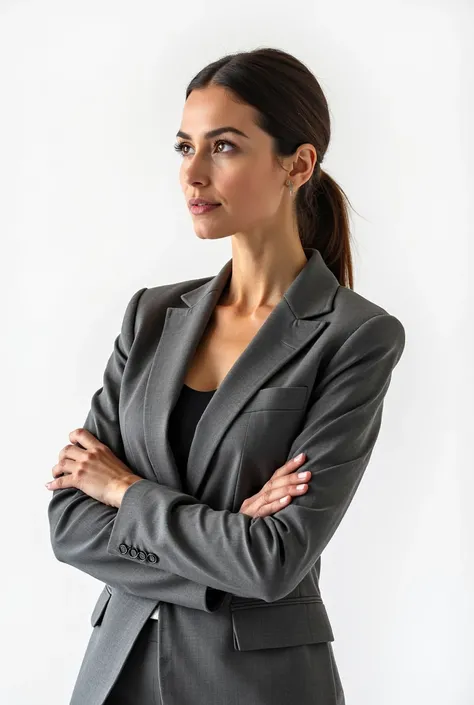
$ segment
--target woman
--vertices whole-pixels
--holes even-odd
[[[180,182],[199,239],[231,237],[232,257],[216,276],[141,289],[131,297],[99,390],[94,395],[84,427],[73,431],[54,468],[49,513],[52,545],[56,557],[106,583],[92,614],[93,631],[75,685],[70,705],[162,704],[343,705],[344,694],[331,643],[334,637],[319,586],[321,554],[344,516],[369,461],[380,428],[384,398],[405,343],[404,327],[395,316],[353,291],[346,198],[337,183],[320,168],[331,136],[328,106],[316,78],[301,62],[283,51],[268,48],[226,56],[204,68],[189,84],[176,148],[181,156]]]

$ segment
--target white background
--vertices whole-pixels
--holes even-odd
[[[356,291],[398,316],[406,328],[406,347],[387,396],[382,429],[368,469],[344,521],[322,557],[321,588],[337,640],[333,643],[348,705],[470,705],[474,700],[472,513],[473,457],[472,291],[469,287],[468,237],[472,237],[473,149],[472,64],[473,6],[466,2],[300,2],[178,3],[103,1],[34,2],[1,0],[0,5],[0,189],[1,281],[3,306],[2,369],[1,638],[0,702],[6,705],[63,705],[68,702],[90,632],[90,613],[103,584],[55,559],[50,546],[47,507],[51,494],[44,486],[70,431],[82,425],[131,295],[140,287],[214,275],[231,255],[229,237],[215,242],[197,239],[178,181],[179,155],[172,150],[188,82],[204,65],[229,52],[271,45],[290,52],[309,65],[319,80],[331,108],[332,136],[324,167],[346,191],[357,213],[352,212]]]

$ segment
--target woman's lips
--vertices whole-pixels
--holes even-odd
[[[190,209],[193,214],[197,215],[209,213],[219,207],[221,204],[210,205],[206,204],[202,204],[200,205],[194,205],[190,206]]]

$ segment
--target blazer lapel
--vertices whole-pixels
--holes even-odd
[[[325,264],[318,250],[311,248],[304,248],[308,261],[226,376],[211,399],[197,425],[189,453],[187,482],[190,494],[198,497],[215,450],[227,429],[246,403],[281,367],[287,363],[306,345],[315,339],[329,323],[325,320],[308,320],[331,311],[333,299],[339,285],[338,280]],[[232,260],[229,260],[214,278],[180,297],[188,307],[168,307],[162,332],[152,365],[145,393],[144,410],[144,429],[147,452],[156,477],[161,484],[182,489],[180,477],[168,439],[167,431],[170,415],[180,393],[186,372],[222,292],[232,272]]]

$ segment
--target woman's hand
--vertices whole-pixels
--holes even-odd
[[[51,490],[73,487],[82,491],[98,501],[111,506],[119,507],[125,490],[132,484],[142,478],[136,475],[105,445],[86,429],[80,428],[69,433],[69,439],[74,443],[79,441],[80,445],[67,445],[59,452],[59,462],[52,468],[52,474],[56,479],[45,485]]]
[[[305,472],[302,477],[300,468],[307,456],[303,453],[292,459],[276,470],[270,479],[257,494],[245,500],[242,504],[239,512],[252,517],[261,517],[270,515],[275,513],[290,503],[292,496],[298,496],[304,494],[308,488],[308,483],[311,478],[311,472]]]

